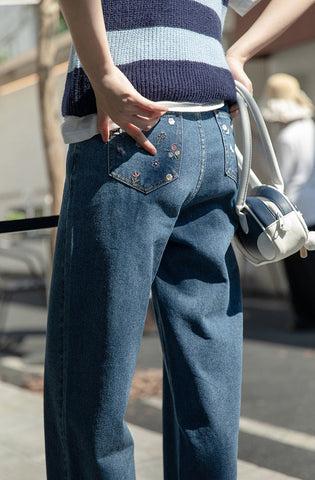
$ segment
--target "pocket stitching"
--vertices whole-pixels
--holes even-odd
[[[223,129],[223,125],[222,123],[225,119],[229,121],[230,129],[232,128],[230,115],[226,112],[219,112],[215,113],[215,117],[220,130],[222,141],[224,148],[225,155],[224,168],[226,176],[230,177],[237,185],[238,181],[238,173],[236,157],[235,151],[234,149],[234,154],[236,166],[235,171],[230,165],[229,158],[230,154],[229,151],[229,147],[232,143],[228,143],[227,138],[231,134],[226,134]],[[234,143],[235,146],[235,142]]]
[[[177,119],[177,129],[176,136],[178,140],[177,145],[179,145],[180,154],[178,156],[175,161],[173,160],[172,176],[172,180],[167,180],[165,176],[159,180],[146,186],[134,184],[133,185],[129,178],[123,175],[119,172],[115,172],[115,168],[119,167],[119,162],[117,161],[119,157],[114,155],[114,149],[110,150],[110,141],[107,146],[108,170],[108,175],[112,178],[144,194],[148,194],[157,189],[161,187],[171,183],[179,178],[180,174],[180,170],[182,155],[182,119],[180,114],[171,114],[176,115]]]

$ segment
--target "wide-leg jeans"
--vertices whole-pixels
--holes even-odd
[[[47,480],[135,480],[133,440],[124,419],[151,290],[163,353],[163,435],[165,480],[235,480],[240,406],[242,348],[242,309],[238,268],[231,246],[237,220],[234,208],[238,177],[233,134],[227,108],[213,112],[201,113],[167,113],[147,135],[159,151],[155,157],[149,155],[124,132],[114,132],[109,142],[103,143],[100,136],[70,146],[67,161],[67,173],[57,238],[49,306],[45,374],[45,425]]]

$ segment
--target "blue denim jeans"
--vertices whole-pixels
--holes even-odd
[[[164,374],[163,422],[164,480],[236,480],[238,430],[240,403],[242,343],[242,309],[238,269],[231,246],[237,220],[234,209],[237,186],[237,167],[230,118],[225,108],[215,112],[175,114],[167,113],[147,135],[159,150],[155,157],[149,155],[123,132],[113,136],[106,145],[99,136],[70,146],[67,162],[67,174],[58,232],[50,296],[45,373],[45,427],[48,480],[135,480],[133,441],[124,419],[151,290],[163,352]]]

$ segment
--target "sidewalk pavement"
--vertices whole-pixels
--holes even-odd
[[[42,412],[42,405],[43,399],[41,394],[35,393],[4,382],[0,382],[0,465],[1,479],[14,480],[45,480],[44,444]],[[160,434],[133,425],[129,425],[135,441],[135,453],[137,480],[159,480],[163,479],[162,468],[162,439]],[[239,469],[238,480],[299,480],[294,478],[239,460]]]

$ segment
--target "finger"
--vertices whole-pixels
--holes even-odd
[[[149,153],[152,155],[156,155],[157,151],[153,144],[149,141],[142,131],[134,125],[129,123],[123,127],[127,134],[129,134],[136,142],[138,144],[143,148]]]
[[[229,109],[230,116],[233,118],[237,117],[239,115],[239,111],[238,106],[237,104],[233,104]]]
[[[150,112],[160,112],[160,114],[164,114],[168,111],[168,107],[165,106],[155,102],[153,102],[147,99],[139,94],[138,93],[135,97],[135,101],[134,105],[140,109],[140,110]]]
[[[109,116],[105,114],[101,114],[99,115],[98,116],[97,127],[100,134],[104,143],[106,143],[109,139],[110,132],[109,127]]]
[[[153,104],[149,109],[138,104],[134,105],[137,110],[137,114],[142,115],[149,116],[150,114],[154,116],[155,115],[157,115],[161,116],[168,112],[168,107],[160,105],[153,106]]]
[[[168,109],[167,107],[163,106],[161,107],[163,108],[156,108],[148,110],[138,103],[132,103],[130,102],[129,104],[125,104],[124,109],[125,112],[129,114],[136,115],[141,116],[139,117],[149,118],[160,117],[166,113],[167,113]],[[160,105],[157,106],[160,107]]]
[[[246,88],[250,93],[252,96],[253,94],[253,86],[251,81],[246,74],[245,75],[244,74],[240,80],[240,81]]]
[[[139,107],[138,105],[134,105],[132,109],[131,109],[133,114],[142,118],[150,119],[153,118],[153,119],[158,118],[166,113],[166,111],[149,111]]]
[[[137,115],[134,115],[131,123],[141,129],[145,131],[148,131],[155,126],[158,122],[160,117],[156,117],[149,119],[144,118],[146,117],[141,117]]]

